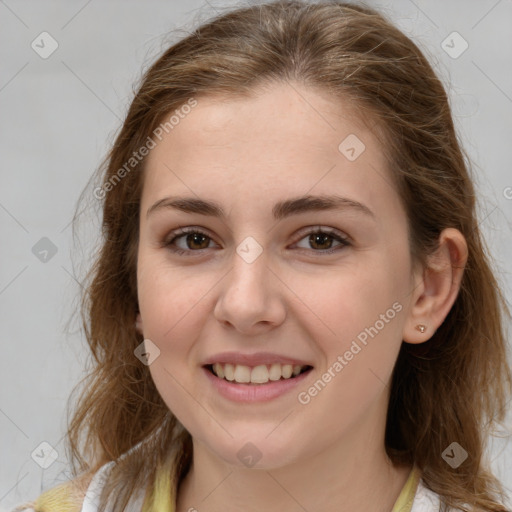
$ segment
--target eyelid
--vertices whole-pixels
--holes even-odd
[[[216,243],[214,238],[209,231],[204,228],[197,226],[191,226],[181,227],[181,226],[169,233],[169,235],[164,238],[162,242],[162,246],[166,247],[170,246],[172,242],[186,235],[191,234],[199,234],[203,235],[211,240]],[[202,250],[192,251],[193,250],[183,251],[184,252],[200,252],[205,249],[200,249]]]
[[[296,244],[309,235],[318,233],[330,236],[336,240],[341,244],[338,248],[322,250],[317,250],[300,248],[298,249],[309,253],[328,254],[336,253],[341,248],[352,245],[352,241],[350,237],[337,229],[328,227],[324,227],[321,225],[306,226],[299,230],[295,236],[295,240],[292,245]],[[214,237],[204,228],[196,226],[188,226],[183,228],[181,227],[172,231],[162,242],[162,246],[168,248],[178,239],[190,234],[200,234],[208,238],[215,243]],[[177,254],[183,254],[187,253],[191,255],[195,253],[201,254],[209,248],[195,250],[175,248],[170,250]]]
[[[348,243],[352,243],[351,238],[343,232],[334,228],[322,226],[317,224],[318,225],[313,225],[307,226],[303,228],[295,235],[296,241],[300,241],[304,236],[318,232],[336,237]]]

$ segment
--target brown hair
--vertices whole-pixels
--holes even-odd
[[[492,476],[484,457],[487,428],[502,419],[512,381],[507,359],[503,314],[510,314],[494,276],[476,218],[474,188],[468,172],[469,163],[457,140],[445,89],[419,48],[377,11],[349,4],[284,1],[236,9],[216,17],[170,47],[146,72],[111,150],[102,167],[103,243],[90,273],[82,303],[83,326],[94,360],[69,426],[68,441],[74,471],[96,471],[101,465],[125,455],[115,467],[102,499],[115,498],[113,511],[122,510],[135,489],[153,489],[156,466],[168,464],[172,453],[175,483],[188,469],[192,454],[191,437],[163,402],[146,367],[133,354],[142,339],[133,325],[138,311],[136,277],[139,213],[145,159],[126,165],[166,116],[192,99],[217,93],[233,96],[249,96],[257,86],[283,81],[299,83],[364,108],[383,129],[391,169],[408,216],[411,257],[415,263],[425,265],[429,254],[436,249],[440,232],[449,226],[460,230],[466,240],[469,253],[460,291],[448,316],[429,341],[418,345],[403,342],[392,378],[385,439],[387,453],[394,462],[415,463],[422,471],[425,485],[440,495],[444,504],[463,510],[505,511],[500,482]],[[440,455],[455,440],[469,453],[466,462],[453,470]]]

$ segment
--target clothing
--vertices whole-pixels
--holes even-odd
[[[88,487],[83,501],[72,499],[69,484],[63,484],[44,493],[34,502],[21,505],[15,508],[12,512],[97,512],[99,495],[105,479],[114,462],[110,462],[101,467],[99,471],[95,474]],[[440,497],[425,487],[421,480],[421,475],[418,468],[414,467],[391,512],[440,512]],[[164,472],[160,471],[157,475],[156,490],[153,503],[153,511],[158,512],[175,512],[175,499],[170,488],[170,480]],[[147,512],[150,504],[143,493],[135,496],[130,502],[126,512]]]

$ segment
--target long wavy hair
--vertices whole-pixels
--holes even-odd
[[[502,486],[492,474],[486,454],[487,434],[497,421],[503,420],[512,382],[507,356],[505,321],[511,315],[493,272],[492,264],[477,222],[475,193],[467,157],[458,141],[445,89],[421,50],[381,14],[370,8],[335,2],[282,1],[236,8],[209,20],[167,49],[143,75],[122,127],[96,175],[102,211],[102,241],[95,261],[87,275],[81,305],[83,329],[92,354],[89,374],[74,391],[80,390],[68,423],[67,447],[75,476],[91,474],[108,461],[117,461],[102,495],[102,507],[111,498],[114,512],[123,510],[136,490],[154,492],[156,467],[170,468],[175,486],[191,466],[192,438],[161,399],[147,367],[134,356],[134,349],[144,340],[134,327],[138,308],[136,275],[140,202],[146,158],[131,160],[161,123],[191,100],[215,94],[248,98],[257,86],[280,82],[297,83],[356,105],[384,128],[383,143],[408,219],[410,254],[414,263],[426,265],[442,230],[453,226],[465,236],[469,253],[459,294],[444,322],[427,342],[419,344],[402,343],[392,378],[385,437],[386,452],[393,462],[415,464],[421,469],[424,485],[440,495],[443,505],[461,510],[506,511]],[[468,458],[456,469],[451,468],[440,455],[455,440],[468,452]]]

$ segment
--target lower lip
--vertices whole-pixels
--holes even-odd
[[[205,372],[207,377],[219,393],[226,398],[236,402],[243,402],[248,403],[269,401],[283,395],[292,390],[307,378],[312,369],[310,369],[303,373],[293,378],[276,381],[270,381],[265,384],[234,383],[218,377],[208,370],[207,368],[203,367],[203,371]]]

